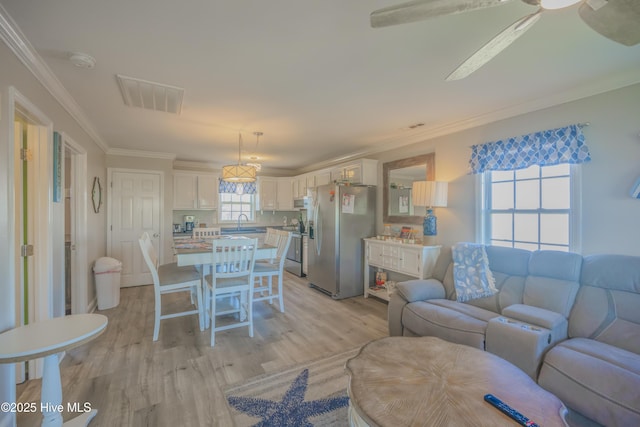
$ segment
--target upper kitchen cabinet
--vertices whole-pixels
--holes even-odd
[[[278,210],[278,180],[275,178],[263,177],[259,177],[259,210]]]
[[[287,211],[293,210],[294,206],[293,199],[294,199],[293,194],[292,182],[291,178],[279,178],[277,181],[277,206],[278,210]]]
[[[331,170],[331,181],[346,182],[353,184],[377,185],[377,167],[378,161],[369,159],[362,159],[344,164]]]
[[[218,192],[217,176],[182,172],[174,172],[174,188],[173,209],[178,210],[205,209],[217,209]]]
[[[331,175],[330,171],[322,171],[324,172],[319,172],[315,174],[315,184],[316,188],[318,186],[327,185],[331,183]]]
[[[307,178],[305,174],[301,176],[293,177],[292,180],[292,190],[294,199],[298,199],[307,196]]]

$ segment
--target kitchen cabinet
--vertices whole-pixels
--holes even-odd
[[[174,172],[174,188],[173,209],[180,210],[203,209],[216,209],[217,205],[218,193],[217,176],[213,175]]]
[[[310,189],[316,187],[316,179],[315,175],[309,175],[307,176],[306,177],[306,189]]]
[[[306,176],[301,176],[297,177],[297,185],[294,185],[294,190],[298,191],[294,194],[294,198],[299,198],[306,197],[307,195],[307,183]]]
[[[394,240],[380,240],[373,238],[366,238],[365,243],[364,291],[365,299],[370,294],[386,300],[389,300],[387,291],[381,292],[373,290],[369,287],[373,284],[370,280],[371,274],[371,269],[377,269],[400,273],[412,277],[423,279],[430,277],[440,252],[441,246],[427,246],[420,244],[409,244]]]
[[[271,210],[273,211],[278,209],[278,200],[277,196],[278,192],[278,180],[275,178],[263,177],[259,177],[259,210]]]
[[[289,210],[289,211],[294,209],[293,202],[294,197],[293,196],[292,182],[291,178],[278,178],[277,183],[277,192],[276,196],[277,200],[277,209],[280,210]]]
[[[327,185],[331,183],[331,175],[330,171],[323,171],[325,172],[316,173],[315,176],[315,184],[316,188],[318,186]]]
[[[346,182],[354,184],[373,185],[377,185],[377,167],[378,161],[369,159],[361,159],[356,161],[347,163],[334,168],[330,171],[331,181]]]

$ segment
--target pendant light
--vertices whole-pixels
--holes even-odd
[[[222,171],[222,180],[229,182],[239,183],[256,182],[256,168],[251,165],[245,165],[241,163],[241,157],[242,135],[239,133],[238,152],[238,164],[223,166]]]

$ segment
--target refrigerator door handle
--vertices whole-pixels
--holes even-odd
[[[316,202],[315,207],[315,215],[314,213],[316,228],[316,234],[315,238],[316,254],[320,255],[321,250],[322,232],[322,221],[320,207],[320,203]]]

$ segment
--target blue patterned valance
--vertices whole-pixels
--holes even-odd
[[[230,182],[219,179],[219,193],[249,194],[257,194],[257,189],[256,182],[242,183],[238,183]],[[241,190],[238,190],[240,186]]]
[[[580,125],[571,125],[566,127],[543,131],[530,134],[472,146],[472,153],[469,163],[471,173],[475,174],[490,171],[523,169],[533,165],[546,166],[567,163],[575,164],[590,161],[591,157]]]

